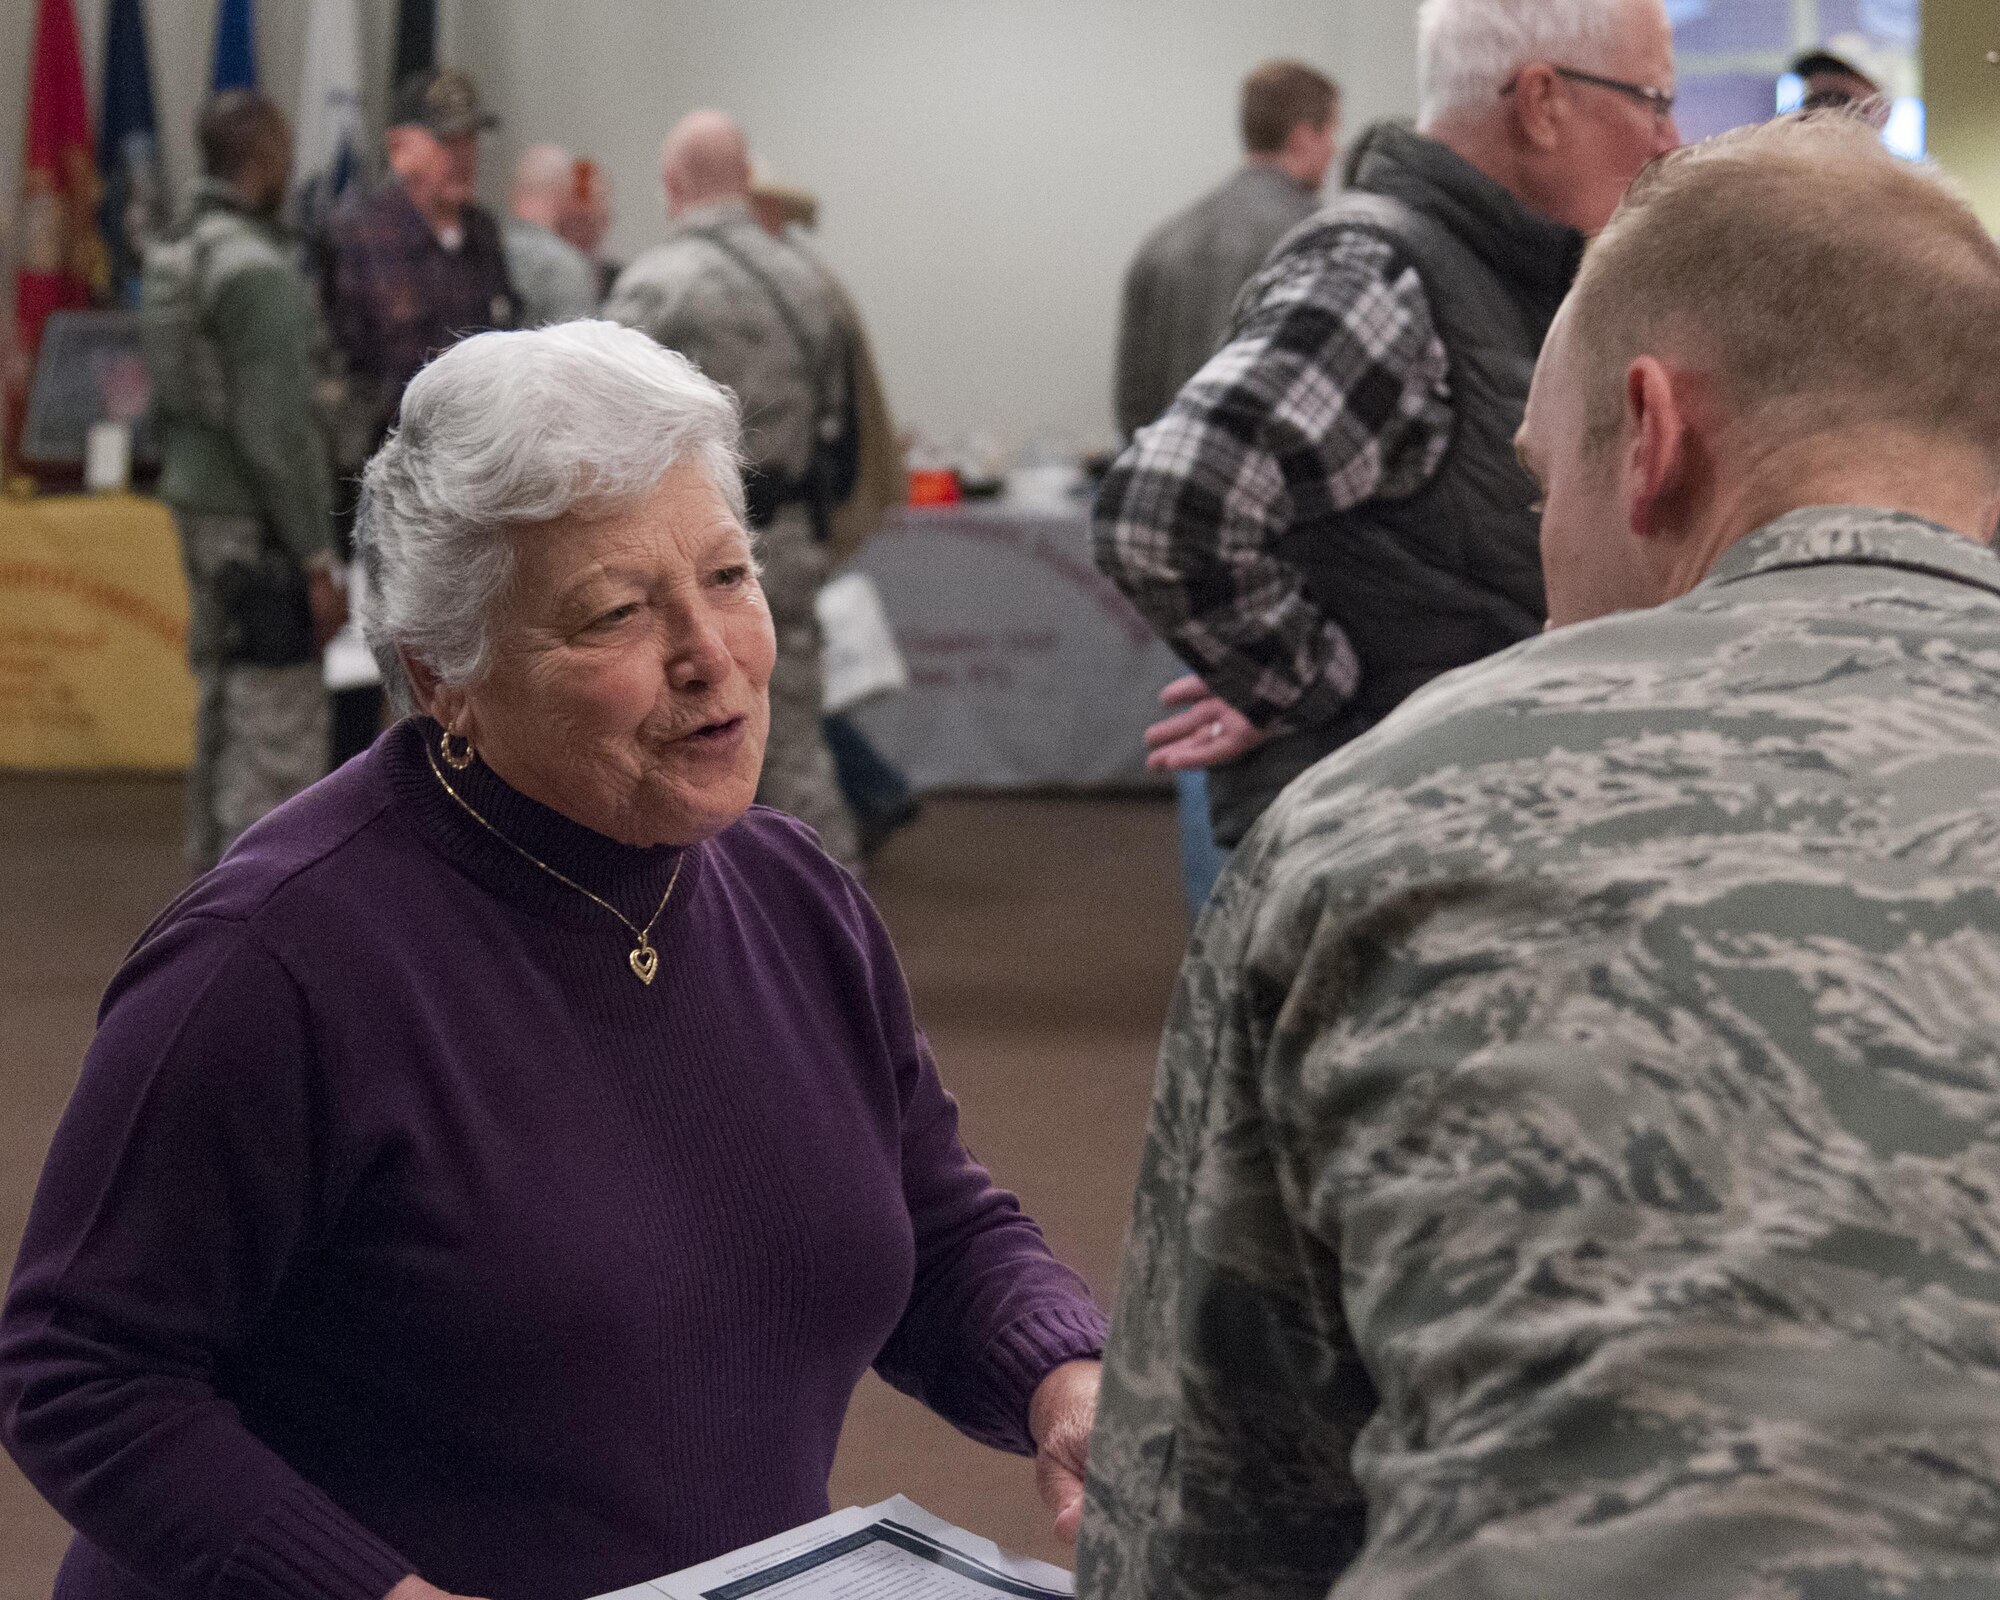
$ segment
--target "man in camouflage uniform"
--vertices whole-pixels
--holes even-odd
[[[706,375],[734,390],[743,409],[750,509],[779,647],[770,689],[771,727],[759,799],[815,827],[828,853],[851,868],[859,863],[857,831],[840,789],[822,729],[821,636],[813,602],[828,573],[826,504],[816,503],[813,477],[820,444],[842,421],[847,379],[838,308],[814,264],[759,226],[749,203],[751,171],[743,133],[720,112],[698,111],[681,120],[665,142],[663,172],[671,224],[668,240],[631,263],[615,284],[604,313],[690,357]]]
[[[1858,121],[1819,117],[1745,130],[1656,163],[1592,250],[1538,367],[1520,445],[1547,496],[1542,542],[1554,631],[1441,681],[1291,786],[1251,834],[1196,934],[1169,1023],[1095,1435],[1078,1579],[1082,1600],[1229,1595],[1384,1600],[1754,1600],[2000,1595],[2000,563],[1983,546],[2000,514],[2000,251],[1940,179],[1894,161]]]
[[[199,129],[204,169],[179,238],[149,252],[142,288],[163,452],[159,496],[174,510],[191,591],[190,659],[198,684],[195,750],[187,804],[186,855],[195,872],[208,869],[248,825],[325,772],[330,709],[321,677],[320,650],[346,617],[333,546],[330,468],[313,409],[315,322],[308,286],[275,219],[290,170],[291,133],[278,108],[249,90],[221,94],[204,110]]]

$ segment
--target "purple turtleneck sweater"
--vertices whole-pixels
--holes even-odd
[[[1024,1452],[1030,1393],[1055,1364],[1100,1351],[1104,1324],[1088,1292],[963,1146],[883,927],[863,894],[794,821],[761,809],[687,852],[621,847],[534,803],[479,765],[450,779],[500,832],[642,923],[683,868],[653,937],[661,964],[650,988],[626,964],[632,936],[609,913],[513,854],[446,795],[425,755],[426,723],[404,723],[360,758],[264,820],[151,927],[112,983],[79,1085],[51,1148],[0,1327],[0,1429],[28,1476],[79,1531],[58,1583],[60,1600],[377,1600],[405,1574],[490,1600],[584,1597],[641,1581],[825,1513],[827,1476],[850,1393],[869,1365],[980,1440]]]

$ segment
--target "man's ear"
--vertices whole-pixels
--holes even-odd
[[[1515,80],[1512,94],[1508,96],[1519,135],[1525,145],[1544,152],[1556,150],[1562,142],[1561,126],[1564,114],[1560,104],[1560,82],[1552,67],[1545,65],[1532,65],[1522,69]]]
[[[1642,540],[1658,538],[1684,525],[1693,441],[1687,412],[1673,374],[1655,356],[1637,357],[1627,370],[1623,391],[1625,443],[1621,468],[1631,533]]]

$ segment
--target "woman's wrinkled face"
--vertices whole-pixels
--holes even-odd
[[[492,656],[485,677],[462,693],[463,713],[455,724],[497,774],[525,794],[598,832],[631,845],[690,844],[734,823],[754,800],[769,729],[768,685],[776,654],[773,627],[746,532],[702,468],[685,464],[672,470],[648,500],[603,520],[570,519],[517,536],[513,576],[491,619]]]

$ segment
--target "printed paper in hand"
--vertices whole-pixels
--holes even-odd
[[[875,1506],[848,1509],[684,1571],[599,1598],[607,1600],[909,1600],[1066,1600],[1074,1593],[1071,1574],[1042,1562],[1006,1554],[990,1541],[938,1518],[898,1495]]]

